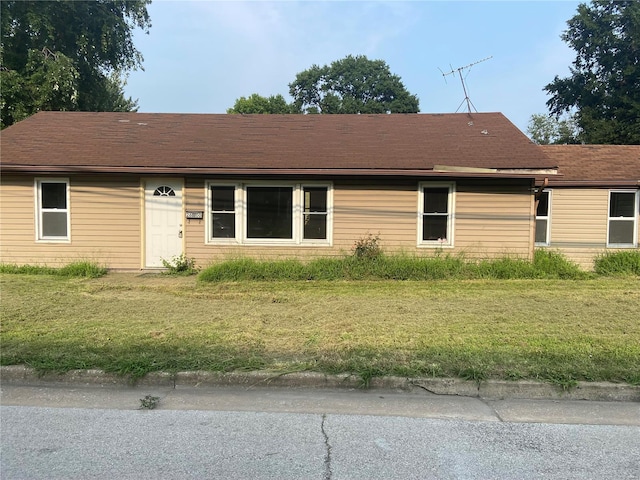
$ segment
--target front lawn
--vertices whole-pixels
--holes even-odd
[[[601,278],[578,280],[305,281],[255,281],[208,283],[189,277],[148,274],[111,273],[101,278],[69,278],[51,275],[0,274],[2,301],[1,364],[25,364],[42,371],[63,371],[80,368],[95,368],[137,377],[151,371],[209,370],[213,371],[256,370],[286,372],[307,370],[330,373],[352,373],[365,380],[377,375],[421,376],[451,376],[476,379],[537,379],[569,385],[578,380],[640,383],[640,283],[637,278]]]

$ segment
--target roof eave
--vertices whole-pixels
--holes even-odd
[[[535,175],[530,173],[474,172],[453,172],[435,171],[431,169],[382,169],[348,168],[341,169],[331,168],[296,169],[258,168],[214,168],[192,167],[133,167],[111,166],[81,166],[49,165],[45,166],[23,165],[8,165],[4,164],[0,169],[3,174],[12,173],[55,174],[124,174],[147,175],[173,175],[178,176],[201,175],[248,176],[262,175],[277,176],[334,176],[389,177],[445,177],[534,179]]]
[[[597,180],[573,180],[555,179],[549,178],[549,188],[556,187],[588,187],[609,188],[613,187],[636,188],[640,187],[640,180],[627,179],[619,180],[621,179],[609,180],[605,179]],[[536,183],[542,182],[542,179],[538,178]]]

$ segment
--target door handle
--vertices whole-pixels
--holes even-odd
[[[181,230],[179,230],[178,234],[178,238],[182,238],[183,236],[183,231]]]

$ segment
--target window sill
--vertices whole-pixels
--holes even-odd
[[[294,241],[243,241],[245,242],[237,241],[211,241],[211,240],[205,243],[206,245],[217,246],[253,247],[332,247],[332,243],[328,241],[320,242],[303,241],[298,243]]]
[[[69,238],[65,238],[63,239],[38,239],[37,238],[36,243],[47,244],[70,244],[71,240]]]

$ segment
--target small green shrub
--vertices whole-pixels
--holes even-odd
[[[172,257],[171,260],[161,259],[163,265],[167,270],[167,274],[174,275],[191,275],[198,272],[198,270],[195,265],[195,259],[187,257],[183,252],[182,254]]]
[[[594,269],[597,274],[606,276],[617,275],[631,275],[640,276],[640,249],[630,250],[611,252],[606,252],[597,256],[594,262]]]
[[[352,253],[354,257],[362,259],[371,259],[380,257],[383,252],[378,240],[380,240],[378,235],[374,236],[370,233],[365,237],[361,238],[355,242],[352,248]]]

